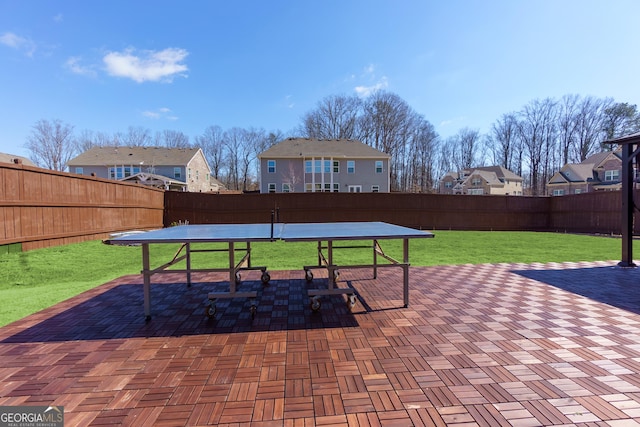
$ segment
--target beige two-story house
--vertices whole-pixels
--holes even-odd
[[[580,163],[572,163],[564,165],[560,170],[554,174],[548,182],[546,188],[547,195],[559,196],[561,195],[578,194],[586,192],[620,190],[621,186],[621,181],[622,163],[620,150],[615,151],[608,151],[594,154]]]
[[[489,166],[487,167],[481,167],[465,169],[459,172],[449,172],[439,181],[439,194],[445,194],[491,195],[523,195],[523,178],[509,170],[500,166]]]
[[[221,184],[211,176],[211,170],[201,148],[132,147],[112,146],[106,147],[93,147],[68,162],[69,172],[79,174],[95,176],[110,179],[131,181],[164,189],[195,192],[219,192]]]
[[[278,143],[258,155],[260,167],[260,193],[291,192],[390,192],[390,179],[389,162],[390,156],[359,141],[343,139],[326,140],[307,138],[289,138]]]

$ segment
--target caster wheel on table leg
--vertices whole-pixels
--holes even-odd
[[[267,285],[269,283],[270,279],[270,275],[266,271],[262,273],[261,280],[263,285]]]
[[[314,296],[311,301],[311,304],[310,304],[312,311],[316,312],[320,310],[321,304],[320,297],[318,296]]]
[[[215,316],[216,312],[216,307],[214,303],[213,303],[206,307],[205,313],[207,317],[212,318]]]
[[[351,310],[352,310],[356,304],[357,300],[356,296],[352,294],[348,295],[347,305],[350,311]]]
[[[313,279],[313,273],[309,270],[305,270],[305,279],[307,282],[311,282]]]

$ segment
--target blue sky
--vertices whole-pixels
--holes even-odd
[[[258,128],[290,133],[322,98],[332,95],[364,95],[377,88],[397,94],[435,126],[441,137],[451,136],[466,127],[484,132],[504,113],[516,111],[534,99],[574,94],[613,98],[617,101],[640,105],[640,38],[635,29],[640,12],[640,0],[607,0],[483,0],[347,0],[119,1],[88,1],[0,0],[0,152],[29,156],[24,145],[38,119],[58,120],[74,126],[77,135],[84,130],[109,133],[124,132],[131,126],[151,129],[152,133],[166,129],[182,131],[192,139],[208,126]]]

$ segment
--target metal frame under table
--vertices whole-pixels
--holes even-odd
[[[403,269],[403,296],[404,308],[409,304],[409,239],[434,237],[432,233],[381,222],[300,223],[271,223],[261,224],[218,224],[182,225],[140,233],[123,234],[103,242],[115,245],[142,245],[142,267],[145,319],[151,320],[151,279],[153,275],[164,273],[185,273],[187,285],[191,286],[191,273],[196,272],[229,272],[229,292],[209,292],[208,299],[212,302],[206,309],[206,316],[215,316],[215,301],[221,298],[249,298],[255,300],[258,291],[238,291],[241,270],[261,270],[261,283],[266,284],[271,280],[266,266],[252,266],[251,261],[251,243],[281,240],[288,242],[317,241],[318,265],[303,265],[306,279],[311,282],[313,278],[311,270],[319,268],[328,269],[328,289],[310,289],[307,294],[311,297],[312,310],[320,309],[320,295],[346,294],[350,308],[355,304],[355,290],[351,287],[339,288],[336,283],[340,269],[372,268],[376,279],[378,268],[397,267]],[[373,264],[355,265],[334,265],[334,249],[360,248],[372,248]],[[191,254],[198,252],[222,252],[228,252],[228,265],[220,268],[193,268]],[[150,244],[172,243],[181,245],[172,260],[156,268],[150,268]],[[379,240],[401,239],[403,243],[403,258],[400,262],[385,254],[380,245]],[[226,243],[227,248],[205,249],[191,248],[193,243]],[[366,246],[335,246],[336,241],[369,241],[373,244]],[[184,260],[187,268],[167,270],[173,265]],[[378,264],[378,256],[385,258],[390,264]],[[257,309],[254,300],[251,306],[252,317]],[[243,253],[237,262],[236,252]]]
[[[327,269],[328,283],[327,289],[309,289],[308,294],[311,299],[311,308],[315,311],[319,310],[321,306],[320,297],[326,295],[347,295],[347,305],[351,310],[356,302],[355,289],[351,287],[338,287],[337,281],[340,275],[339,271],[349,269],[373,269],[373,279],[377,278],[377,268],[401,268],[403,272],[403,306],[408,308],[409,300],[409,239],[435,237],[432,233],[417,230],[382,222],[355,223],[351,222],[331,223],[287,224],[283,232],[282,239],[290,242],[317,241],[317,265],[303,265],[307,282],[313,282],[313,269]],[[339,249],[361,249],[368,248],[372,250],[372,264],[362,264],[338,265],[334,263],[334,250]],[[402,262],[384,253],[379,240],[397,240],[402,239]],[[371,244],[343,245],[335,243],[342,241],[371,241]],[[378,263],[378,256],[385,259],[390,263],[386,264]]]

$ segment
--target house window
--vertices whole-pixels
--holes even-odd
[[[331,184],[329,183],[325,183],[324,186],[324,192],[330,192],[332,191]]]
[[[554,189],[553,192],[553,196],[560,196],[564,195],[564,189]]]
[[[288,193],[293,192],[292,189],[292,185],[289,183],[283,183],[282,186],[282,192],[284,193]]]
[[[339,189],[340,187],[338,183],[334,183],[333,186],[333,192],[337,192],[341,191]]]
[[[199,179],[199,170],[194,171],[196,172],[196,181],[200,180]]]
[[[375,173],[379,174],[383,172],[383,162],[381,161],[375,161]]]
[[[276,191],[276,184],[274,183],[269,183],[268,186],[268,192],[271,193],[275,193]]]
[[[478,189],[469,189],[467,193],[467,194],[472,195],[483,195],[484,193],[482,188]]]
[[[108,175],[110,179],[115,179],[115,168],[110,167],[109,169],[108,167]]]
[[[268,173],[275,173],[276,171],[276,161],[274,160],[269,160],[268,159],[267,164]]]
[[[324,163],[324,173],[328,173],[327,174],[331,173],[332,168],[331,161],[329,160],[325,160]]]
[[[312,167],[312,161],[310,160],[306,160],[305,163],[305,173],[309,174],[313,172]]]
[[[75,173],[78,174],[82,175],[83,173],[83,167],[76,167],[75,169]]]
[[[313,172],[315,173],[319,173],[321,170],[321,160],[315,160],[314,163],[314,168]]]
[[[481,186],[482,184],[482,180],[479,178],[473,178],[472,181],[472,186]]]
[[[192,178],[191,169],[192,168],[188,168],[188,179],[191,179]]]
[[[446,189],[447,188],[452,188],[453,186],[453,182],[451,181],[445,181],[444,185]]]
[[[605,173],[605,181],[615,181],[619,180],[619,176],[620,172],[619,170],[606,170]]]
[[[310,183],[306,183],[305,186],[305,192],[312,192],[313,188],[312,190],[312,184]]]
[[[176,179],[181,179],[181,168],[179,167],[174,167],[174,172],[173,172],[175,180]]]
[[[333,161],[333,172],[335,173],[339,173],[339,161]]]
[[[574,194],[580,194],[582,193],[582,189],[578,188],[577,187],[574,191]]]
[[[141,168],[139,166],[137,167],[133,167],[132,170],[134,175],[137,174],[139,174],[141,172]]]
[[[375,193],[379,192],[379,185],[372,185],[371,191]]]
[[[362,186],[360,185],[349,185],[348,187],[348,191],[354,193],[360,193],[362,190]]]
[[[351,160],[352,161],[347,161],[347,173],[350,174],[354,174],[355,172],[355,161]]]

